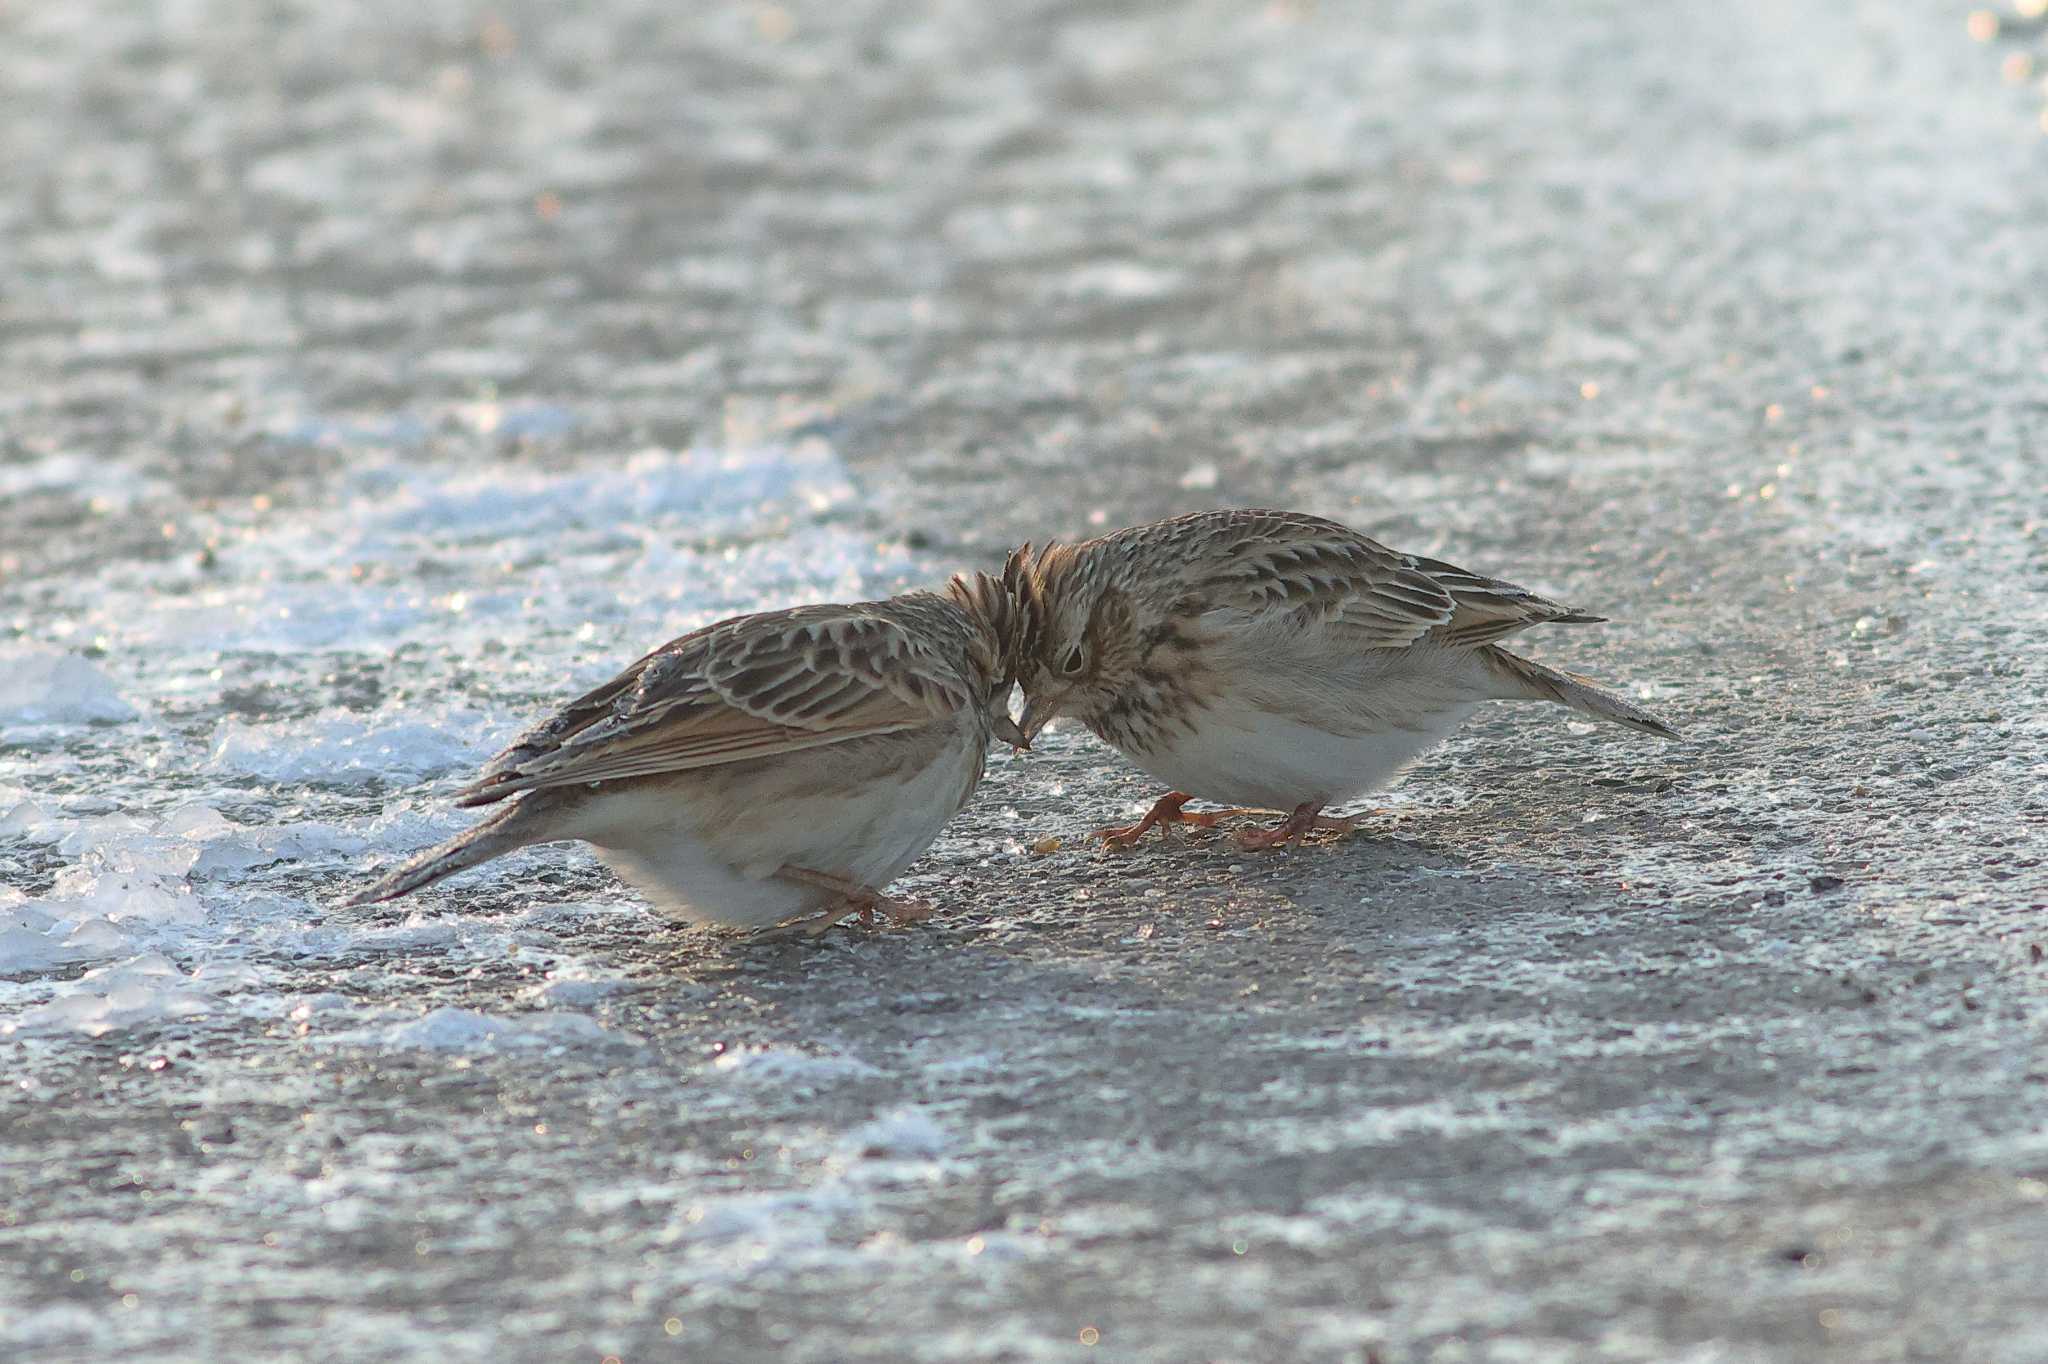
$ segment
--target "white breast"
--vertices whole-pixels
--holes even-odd
[[[1305,802],[1336,804],[1391,782],[1418,755],[1454,731],[1489,690],[1469,651],[1423,646],[1384,650],[1331,649],[1324,640],[1296,632],[1275,631],[1229,639],[1215,676],[1232,680],[1209,697],[1191,727],[1170,725],[1142,751],[1124,750],[1145,771],[1192,795],[1218,801],[1288,809]]]
[[[981,775],[986,739],[969,719],[923,737],[892,735],[642,783],[623,783],[613,792],[600,791],[577,812],[573,834],[595,845],[607,863],[663,912],[690,922],[757,928],[822,908],[836,898],[827,890],[784,881],[775,875],[785,864],[841,876],[878,891],[925,851],[946,821],[968,800]]]
[[[1223,705],[1204,711],[1194,734],[1175,733],[1165,745],[1130,755],[1141,768],[1177,789],[1208,800],[1288,810],[1302,803],[1339,804],[1392,781],[1417,756],[1453,731],[1472,709],[1467,702],[1434,710],[1419,728],[1391,729],[1359,735],[1337,735],[1271,711]]]

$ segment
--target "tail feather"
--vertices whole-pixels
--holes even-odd
[[[1679,731],[1629,701],[1585,677],[1556,670],[1512,654],[1494,645],[1476,651],[1501,689],[1497,694],[1500,699],[1540,700],[1564,705],[1585,714],[1666,739],[1679,739]]]
[[[418,854],[368,888],[343,903],[348,906],[360,906],[396,899],[461,871],[533,843],[551,840],[543,801],[513,800],[489,819],[453,839]]]

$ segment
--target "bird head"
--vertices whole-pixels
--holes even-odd
[[[1099,571],[1097,563],[1069,546],[1053,545],[1030,561],[1024,591],[1029,607],[1022,613],[1029,623],[1018,656],[1018,679],[1026,702],[1018,724],[1027,744],[1056,716],[1070,714],[1088,723],[1114,706],[1133,681],[1141,653],[1133,599]]]

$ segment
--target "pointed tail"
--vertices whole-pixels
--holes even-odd
[[[1500,699],[1540,700],[1561,704],[1594,717],[1667,739],[1679,739],[1678,731],[1629,701],[1584,677],[1556,670],[1512,654],[1496,646],[1486,646],[1475,651],[1500,689],[1495,694]]]
[[[561,835],[551,830],[549,802],[527,799],[511,801],[491,818],[447,842],[421,852],[371,886],[344,902],[346,906],[361,906],[399,898],[453,874],[535,842],[544,842]]]

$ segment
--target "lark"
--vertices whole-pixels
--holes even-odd
[[[995,579],[957,576],[943,594],[919,592],[874,602],[807,606],[728,619],[665,643],[524,734],[455,797],[460,806],[497,806],[491,818],[449,842],[419,854],[349,902],[389,901],[527,845],[581,839],[659,910],[687,922],[759,929],[811,914],[803,929],[817,933],[853,913],[908,923],[929,916],[930,906],[884,895],[883,888],[922,853],[975,791],[992,736],[1022,743],[1011,719],[1013,601]]]
[[[1281,847],[1314,830],[1351,831],[1359,821],[1324,817],[1322,810],[1379,787],[1458,726],[1481,701],[1547,701],[1663,739],[1678,737],[1664,721],[1588,679],[1518,657],[1496,642],[1533,625],[1589,625],[1602,620],[1504,581],[1391,549],[1328,519],[1284,511],[1230,510],[1194,514],[1126,529],[1085,543],[1024,547],[1011,556],[1003,578],[1018,607],[1019,679],[1026,700],[1019,726],[1027,743],[1055,716],[1070,715],[1171,789],[1138,824],[1100,831],[1112,845],[1129,846],[1151,827],[1173,823],[1208,825],[1261,810],[1184,811],[1191,798],[1285,812],[1278,825],[1237,837],[1245,848]]]

